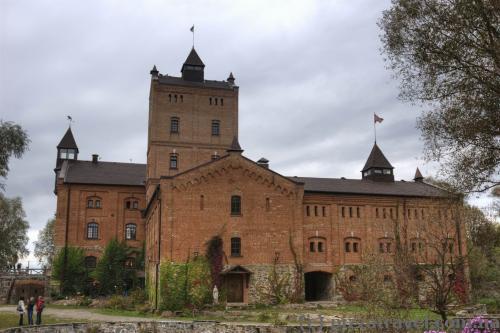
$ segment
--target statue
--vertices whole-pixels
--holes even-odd
[[[219,292],[217,286],[215,285],[213,289],[213,304],[217,305],[218,304]]]

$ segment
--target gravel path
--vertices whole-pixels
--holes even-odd
[[[161,318],[142,317],[120,316],[108,315],[96,313],[90,310],[86,309],[75,309],[53,308],[49,307],[44,309],[43,314],[52,316],[52,317],[64,319],[71,319],[78,323],[79,320],[92,321],[117,322],[125,321],[126,322],[153,321],[157,320],[166,321],[171,321]],[[16,306],[0,306],[0,312],[9,312],[15,314],[16,312]],[[43,315],[42,320],[43,322]]]

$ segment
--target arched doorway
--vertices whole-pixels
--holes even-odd
[[[333,274],[319,271],[312,271],[304,274],[305,280],[305,301],[323,301],[330,300],[331,297],[332,275]]]

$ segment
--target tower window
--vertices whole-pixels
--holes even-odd
[[[232,239],[231,237],[231,256],[236,257],[240,257],[241,255],[241,238],[237,237],[233,237]]]
[[[135,240],[136,238],[136,231],[137,229],[136,224],[130,223],[126,225],[125,232],[125,239],[128,240]]]
[[[178,169],[178,155],[176,154],[171,154],[170,157],[170,169]]]
[[[212,120],[212,125],[211,129],[212,133],[212,136],[219,136],[220,134],[220,121],[218,120]]]
[[[231,197],[231,215],[236,216],[241,215],[241,197],[235,195]]]
[[[87,224],[87,239],[98,239],[99,233],[99,227],[97,223],[93,222]]]
[[[135,268],[135,258],[131,257],[128,257],[125,261],[124,265],[125,267],[130,269]]]
[[[170,127],[170,132],[173,133],[179,133],[180,122],[178,117],[173,117],[171,118]]]

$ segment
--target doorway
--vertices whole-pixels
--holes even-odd
[[[243,303],[244,299],[244,280],[245,276],[242,274],[228,274],[226,277],[227,299],[227,302],[232,303]]]
[[[310,272],[304,274],[305,280],[305,301],[325,301],[330,299],[331,292],[332,278],[332,274],[318,271]]]

